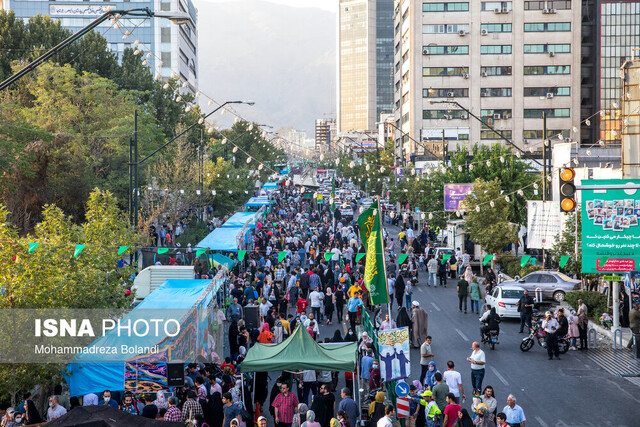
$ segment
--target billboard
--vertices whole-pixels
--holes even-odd
[[[640,190],[632,189],[598,189],[598,185],[613,185],[640,184],[640,180],[583,180],[581,186],[593,186],[593,190],[582,190],[582,273],[591,273],[622,272],[637,270],[640,266],[640,227],[638,223],[640,216]]]
[[[447,211],[465,210],[464,200],[469,193],[470,195],[473,191],[473,183],[454,184],[450,183],[444,185],[444,210]]]
[[[562,232],[564,220],[561,214],[558,202],[552,201],[542,202],[544,201],[527,201],[527,215],[528,219],[527,226],[527,247],[535,249],[551,249],[556,242],[558,235]]]
[[[403,327],[398,329],[382,330],[377,332],[379,350],[381,378],[384,382],[410,377],[411,373],[409,338],[409,331],[408,327]]]

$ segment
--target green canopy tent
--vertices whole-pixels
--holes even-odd
[[[289,338],[278,344],[255,344],[248,352],[246,357],[242,363],[242,372],[266,372],[284,370],[290,371],[299,370],[325,370],[341,372],[353,372],[356,366],[357,354],[357,342],[317,344],[306,330],[298,326]]]

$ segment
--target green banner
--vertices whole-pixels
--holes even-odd
[[[388,302],[388,298],[385,261],[383,247],[383,240],[379,211],[379,199],[377,202],[362,213],[358,218],[358,222],[363,243],[366,249],[366,262],[364,278],[364,282],[370,294],[372,304],[384,304]]]
[[[485,266],[490,262],[493,257],[493,255],[485,255],[483,261],[483,266]]]
[[[285,251],[279,251],[278,254],[278,262],[282,262],[286,257],[287,256],[287,252]]]
[[[119,254],[117,255],[121,255],[125,252],[131,247],[127,246],[120,246],[117,253]]]
[[[245,250],[239,250],[238,253],[238,260],[242,262],[245,256],[247,251]]]
[[[169,249],[167,248],[160,247],[157,249],[157,253],[159,254],[163,254],[167,253]]]
[[[529,261],[531,257],[532,256],[526,255],[525,255],[521,257],[521,263],[520,261],[521,268],[524,268],[525,266]]]
[[[564,268],[570,259],[572,257],[568,256],[561,256],[559,266],[562,268]]]
[[[325,261],[329,262],[332,257],[333,257],[334,253],[330,252],[326,252],[325,251],[324,256]]]
[[[360,261],[366,254],[367,253],[357,253],[355,259],[355,261],[356,263]]]
[[[408,256],[408,254],[399,254],[398,258],[398,262],[400,266],[401,265],[407,260]]]
[[[201,248],[196,250],[196,256],[199,257],[205,253],[206,253],[208,249],[204,248]]]
[[[443,254],[443,258],[442,259],[441,264],[445,264],[451,257],[451,254]]]
[[[636,270],[640,269],[640,227],[638,223],[640,219],[640,191],[635,189],[601,189],[605,185],[623,186],[629,184],[640,184],[640,179],[628,180],[612,180],[582,180],[581,185],[587,187],[593,187],[593,190],[583,188],[581,193],[582,267],[582,273],[617,273]]]
[[[77,258],[84,249],[85,249],[86,245],[80,244],[76,244],[74,253],[74,257]]]
[[[29,242],[29,247],[28,251],[29,253],[33,253],[39,245],[39,243],[37,242],[31,242],[30,244]]]

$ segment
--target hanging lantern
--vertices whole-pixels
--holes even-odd
[[[227,138],[223,138],[223,140],[221,142],[222,145],[225,145],[227,142]]]
[[[208,133],[211,134],[213,134],[214,130],[214,129],[213,127],[209,127],[208,129]]]
[[[204,122],[204,118],[201,117],[198,121],[198,124],[202,125]]]
[[[238,147],[236,146],[235,145],[232,151],[234,153],[236,153],[238,151]]]
[[[182,100],[181,96],[177,96],[179,97],[176,97],[175,101],[177,102],[181,102]]]
[[[491,166],[491,162],[492,161],[488,160],[486,162],[487,167],[490,167]]]
[[[479,205],[478,204],[475,208],[476,212],[480,212],[481,209]]]
[[[251,163],[252,159],[253,158],[249,157],[246,159],[246,163],[249,164]]]
[[[524,193],[522,189],[519,189],[517,192],[518,195],[522,197],[523,195],[524,197]]]
[[[495,203],[492,199],[490,202],[491,209],[492,208],[496,207],[495,206]]]
[[[463,169],[461,165],[458,166],[458,171],[461,172],[462,172]]]
[[[510,198],[507,194],[505,197],[505,201],[508,203],[510,202]]]
[[[429,216],[428,216],[431,221],[433,218],[433,214],[431,213],[429,213]]]
[[[263,168],[263,164],[261,164],[258,166],[258,170],[262,170]]]

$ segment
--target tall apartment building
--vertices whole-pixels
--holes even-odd
[[[620,67],[627,61],[632,59],[634,49],[640,48],[640,1],[606,0],[584,0],[582,4],[582,58],[582,100],[581,161],[590,162],[585,154],[588,147],[596,161],[604,163],[609,162],[617,166],[620,160],[620,146],[625,125],[622,117],[621,106],[627,94],[622,92],[623,82],[621,78]]]
[[[395,31],[394,94],[396,126],[403,131],[396,133],[396,156],[409,161],[411,154],[425,154],[425,146],[447,139],[450,152],[458,145],[470,146],[477,142],[487,144],[504,142],[498,135],[455,105],[430,101],[455,101],[496,128],[515,144],[528,151],[540,152],[543,141],[543,111],[547,117],[547,137],[561,133],[566,138],[579,139],[580,126],[581,6],[569,0],[537,1],[481,1],[401,0],[396,3],[394,18]]]
[[[337,133],[336,130],[336,118],[323,118],[321,119],[317,119],[315,123],[315,148],[318,153],[323,152],[331,150],[331,144],[335,142]]]
[[[340,0],[338,13],[337,44],[338,57],[337,62],[337,129],[339,133],[351,131],[366,131],[376,129],[376,122],[382,113],[391,113],[393,106],[393,0]]]
[[[152,0],[91,2],[75,0],[66,1],[0,0],[1,8],[14,11],[16,16],[25,20],[37,15],[48,15],[60,21],[63,27],[75,33],[109,10],[122,10],[147,7],[154,11],[178,11],[188,13],[192,20],[179,26],[166,19],[155,18],[125,17],[120,18],[118,28],[112,27],[112,21],[105,21],[95,29],[107,39],[108,47],[121,57],[126,48],[138,48],[146,53],[154,53],[148,60],[153,73],[167,79],[174,73],[189,84],[189,90],[196,92],[198,86],[197,63],[197,11],[191,0]]]

